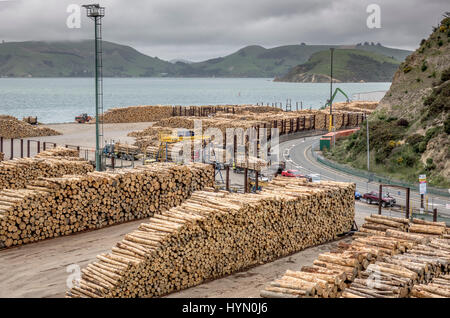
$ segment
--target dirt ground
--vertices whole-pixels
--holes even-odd
[[[0,251],[0,298],[19,297],[64,297],[67,288],[66,281],[72,272],[68,272],[68,266],[74,264],[82,268],[96,259],[96,255],[110,251],[112,247],[127,234],[146,221],[143,219],[102,229],[49,240],[6,250]],[[311,264],[318,254],[333,249],[338,242],[331,242],[318,246],[309,248],[294,254],[260,266],[197,286],[192,288],[169,295],[167,297],[259,297],[259,292],[264,285],[280,276],[287,269],[299,269],[304,265]],[[361,203],[356,203],[356,220],[358,225],[362,224],[364,217],[372,213],[376,213],[373,208]]]

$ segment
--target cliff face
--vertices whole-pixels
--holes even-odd
[[[395,73],[389,90],[369,118],[371,167],[374,172],[386,175],[395,179],[403,179],[417,184],[419,174],[426,174],[428,182],[432,185],[450,188],[450,42],[450,17],[446,16],[427,39],[422,40],[418,49],[406,58]],[[364,126],[359,132],[348,139],[338,143],[329,155],[336,160],[359,168],[366,169],[366,131]]]
[[[414,120],[426,111],[425,100],[432,92],[434,87],[442,84],[440,81],[443,72],[449,68],[450,64],[450,59],[449,28],[450,18],[446,17],[430,36],[428,39],[422,41],[419,48],[404,60],[394,75],[390,89],[381,101],[379,105],[379,109],[389,111],[390,115]]]
[[[434,28],[433,32],[428,39],[422,41],[419,48],[402,63],[394,76],[391,87],[379,104],[377,111],[381,116],[385,114],[391,117],[403,118],[409,121],[410,126],[405,135],[410,136],[416,134],[424,137],[431,136],[426,144],[422,144],[421,162],[425,165],[432,160],[435,167],[433,172],[445,178],[450,178],[450,143],[449,139],[450,117],[450,17],[445,17],[438,27]]]

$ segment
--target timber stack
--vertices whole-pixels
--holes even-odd
[[[5,190],[0,191],[0,248],[14,246],[91,229],[95,229],[132,220],[148,217],[166,210],[180,203],[190,196],[192,192],[213,185],[214,172],[212,165],[198,164],[179,166],[172,164],[156,164],[151,166],[143,166],[131,170],[112,172],[90,172],[85,175],[64,176],[57,178],[40,178],[29,183],[25,189]]]
[[[153,122],[159,120],[163,118],[171,117],[173,112],[173,106],[166,106],[157,105],[153,106],[133,106],[122,108],[113,108],[106,111],[103,116],[103,123],[122,123],[145,122]]]
[[[35,158],[40,158],[55,157],[59,158],[60,157],[67,157],[78,158],[79,156],[79,151],[75,149],[68,148],[62,147],[54,147],[56,148],[49,149],[41,152],[36,155]]]
[[[450,298],[450,274],[446,274],[439,277],[432,279],[431,283],[425,284],[421,284],[414,286],[411,292],[410,298]]]
[[[4,115],[0,115],[0,137],[7,138],[23,138],[44,136],[48,136],[61,135],[61,133],[49,128],[45,127],[41,127],[35,126],[20,120],[12,116]]]
[[[371,215],[366,220],[359,232],[355,233],[353,241],[349,243],[339,242],[338,248],[327,253],[321,253],[312,265],[295,272],[289,271],[280,279],[269,284],[260,294],[264,297],[342,297],[346,298],[407,297],[414,285],[426,283],[443,273],[450,272],[450,240],[443,238],[449,230],[444,224],[415,219],[411,221],[402,218],[377,215]],[[405,232],[412,228],[426,233]],[[329,269],[336,272],[328,272],[328,276],[323,276]],[[318,271],[321,275],[303,273],[312,273]],[[341,275],[346,275],[343,283]],[[423,226],[417,228],[418,223]]]
[[[22,189],[32,180],[34,180],[40,177],[60,177],[64,175],[73,174],[83,175],[93,171],[93,167],[89,162],[77,157],[44,157],[38,158],[23,158],[4,161],[0,162],[0,189]]]
[[[286,180],[286,178],[277,178],[258,194],[241,194],[207,189],[193,193],[191,197],[180,205],[155,215],[113,247],[111,253],[104,253],[97,256],[98,261],[90,264],[82,270],[82,278],[78,285],[68,291],[67,297],[156,297],[200,284],[204,281],[221,277],[252,266],[268,262],[313,245],[320,244],[334,239],[340,234],[350,230],[354,217],[354,184],[328,182],[314,183],[307,183],[301,180]]]

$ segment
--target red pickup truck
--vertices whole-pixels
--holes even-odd
[[[367,201],[367,203],[372,204],[372,202],[379,204],[379,193],[374,191],[370,191],[372,192],[366,193],[361,197]],[[385,207],[390,206],[394,206],[396,202],[396,200],[392,197],[388,193],[382,197],[382,206]]]
[[[282,176],[289,177],[298,177],[296,178],[302,177],[306,177],[297,170],[292,170],[292,169],[290,170],[285,170],[281,172]]]

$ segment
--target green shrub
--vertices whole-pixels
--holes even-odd
[[[450,134],[450,114],[446,116],[448,117],[447,118],[445,122],[444,123],[444,130],[446,134]]]
[[[410,66],[405,66],[403,69],[403,71],[405,74],[410,72],[412,69],[412,67]]]
[[[427,143],[434,137],[440,133],[441,127],[434,127],[427,130],[425,136],[424,141]]]
[[[409,125],[409,121],[403,118],[399,119],[397,122],[397,126],[406,127],[410,126]]]
[[[418,146],[418,152],[420,153],[424,153],[426,150],[427,146],[427,142],[423,141],[419,143]]]
[[[406,138],[406,143],[410,145],[416,153],[420,153],[419,148],[419,144],[424,140],[424,136],[423,136],[419,134],[414,134],[412,135],[411,135]]]
[[[399,118],[395,117],[390,117],[385,120],[388,122],[392,122],[397,120]]]
[[[438,41],[438,45],[440,48],[443,44],[443,41],[441,40]]]
[[[445,70],[444,70],[441,75],[441,81],[444,82],[450,80],[450,68],[449,68]]]
[[[427,158],[426,163],[428,165],[432,165],[433,163],[433,159],[431,158]]]
[[[422,72],[425,72],[426,71],[428,67],[426,63],[426,62],[425,60],[422,64],[421,69]]]

